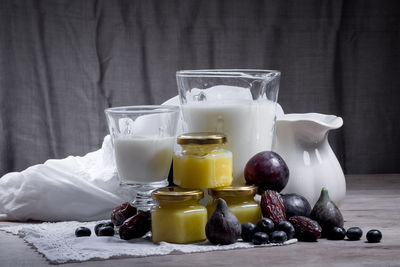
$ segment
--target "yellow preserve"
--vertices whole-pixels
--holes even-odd
[[[181,146],[182,149],[174,154],[173,161],[173,169],[174,183],[184,188],[213,188],[231,185],[233,177],[232,152],[223,148],[223,145],[227,140],[225,135],[218,133],[188,133],[178,137],[177,141]]]
[[[254,197],[257,192],[257,186],[244,186],[236,187],[230,186],[220,188],[210,189],[209,194],[214,198],[207,204],[208,216],[209,218],[215,210],[216,202],[218,198],[223,198],[226,202],[229,208],[242,224],[246,222],[251,222],[255,224],[261,219],[261,210],[258,202],[254,201]]]
[[[199,204],[199,200],[203,197],[204,193],[200,189],[189,190],[177,187],[166,187],[155,190],[152,195],[158,204],[153,209],[151,213],[152,225],[152,237],[154,244],[163,241],[173,243],[190,243],[203,241],[206,239],[205,228],[207,221],[207,211],[205,207]]]

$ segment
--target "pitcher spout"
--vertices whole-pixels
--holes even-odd
[[[277,135],[284,135],[288,134],[288,131],[292,133],[294,138],[303,143],[312,145],[317,144],[324,141],[329,131],[331,130],[340,128],[343,124],[342,118],[334,115],[329,115],[317,113],[293,113],[291,114],[285,114],[277,118]]]

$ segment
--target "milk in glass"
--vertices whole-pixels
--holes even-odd
[[[226,93],[221,99],[217,94],[205,96],[209,101],[193,101],[182,105],[182,110],[187,132],[202,132],[206,131],[217,132],[222,132],[227,135],[228,142],[225,147],[233,152],[233,175],[234,179],[233,184],[237,185],[245,183],[243,174],[246,163],[252,156],[261,151],[267,150],[271,150],[274,133],[275,117],[275,112],[276,104],[266,99],[253,100],[250,96],[244,97],[239,94],[250,91],[246,88],[240,88],[241,90],[232,87],[224,86],[232,92],[237,92],[236,97],[226,97]]]
[[[115,158],[118,171],[121,178],[122,182],[127,184],[134,183],[145,183],[158,182],[167,178],[172,160],[173,149],[175,138],[171,137],[160,137],[156,136],[142,137],[131,137],[120,137],[114,140],[115,154]]]

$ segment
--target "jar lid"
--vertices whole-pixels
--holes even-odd
[[[166,201],[175,202],[193,200],[199,200],[203,198],[204,194],[203,190],[197,189],[186,189],[175,186],[170,186],[161,188],[155,190],[152,194],[155,199],[159,201]]]
[[[221,187],[210,189],[209,190],[209,194],[214,197],[217,198],[222,198],[227,196],[230,197],[254,196],[257,193],[258,189],[257,187],[253,185],[248,185],[250,186],[235,186]]]
[[[227,138],[225,134],[216,132],[195,132],[191,133],[186,133],[181,135],[177,137],[177,143],[181,145],[196,144],[202,145],[211,144],[223,144],[227,142]]]

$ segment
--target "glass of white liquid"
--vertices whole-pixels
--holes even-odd
[[[121,186],[131,187],[136,192],[136,197],[131,204],[141,210],[149,210],[153,204],[151,194],[155,189],[169,185],[167,179],[171,164],[176,133],[177,124],[179,113],[179,107],[173,106],[163,106],[151,105],[149,106],[139,106],[117,107],[105,109],[105,112],[114,149],[114,156],[120,180]]]
[[[243,172],[247,161],[256,153],[267,150],[271,150],[275,134],[275,127],[276,105],[280,80],[280,72],[271,70],[243,70],[237,69],[215,70],[183,70],[176,73],[181,106],[184,123],[184,131],[191,132],[221,132],[227,135],[227,141],[226,148],[233,152],[233,185],[241,185],[245,183]]]

